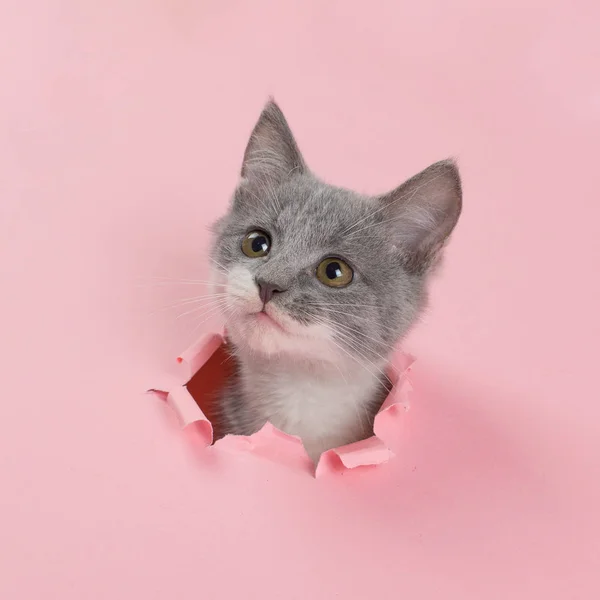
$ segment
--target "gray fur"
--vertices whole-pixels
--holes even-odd
[[[450,160],[435,163],[388,194],[378,197],[370,197],[324,183],[308,170],[282,112],[271,100],[266,106],[252,134],[245,153],[240,180],[229,211],[214,227],[215,237],[213,259],[226,271],[241,264],[257,278],[273,283],[284,291],[271,301],[298,323],[308,325],[325,320],[333,331],[335,342],[359,364],[368,368],[369,364],[384,369],[392,349],[405,335],[417,319],[426,302],[426,283],[461,213],[461,183],[456,165]],[[242,339],[231,343],[238,371],[222,397],[222,433],[252,434],[273,414],[255,408],[269,403],[269,398],[262,398],[256,383],[276,372],[285,378],[287,369],[306,369],[306,377],[320,378],[319,365],[312,364],[310,357],[263,354],[246,347]],[[354,280],[347,288],[329,288],[316,278],[315,271],[320,261],[327,256],[341,257],[354,268]],[[331,438],[347,443],[371,433],[373,418],[385,394],[383,379],[373,370],[373,377],[378,380],[363,404],[368,417],[366,425]],[[266,258],[250,259],[241,252],[241,241],[248,232],[257,229],[265,230],[272,238],[272,250]],[[244,384],[244,378],[254,374],[252,388]],[[252,403],[247,394],[258,395]]]

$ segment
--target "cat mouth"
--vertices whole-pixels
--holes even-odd
[[[264,307],[260,312],[252,314],[252,316],[259,324],[274,327],[281,331],[286,332],[285,328],[281,324],[278,320],[268,313],[266,311]]]

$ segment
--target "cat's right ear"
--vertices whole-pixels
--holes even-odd
[[[264,182],[268,185],[281,183],[285,179],[295,174],[300,174],[306,171],[306,167],[293,135],[281,110],[274,100],[270,99],[264,108],[252,133],[245,151],[241,172],[242,181],[255,182]]]

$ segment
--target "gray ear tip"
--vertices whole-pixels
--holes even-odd
[[[290,128],[283,113],[271,96],[264,107],[253,129],[245,151],[240,175],[244,178],[252,179],[256,176],[260,179],[269,178],[273,181],[280,181],[292,175],[305,172],[305,165]]]
[[[265,117],[276,120],[281,120],[284,118],[283,113],[277,102],[275,100],[273,96],[269,96],[265,104],[262,112]]]
[[[454,183],[455,190],[460,202],[462,199],[462,183],[461,176],[458,164],[456,158],[448,158],[435,163],[432,167],[446,178],[450,180]]]
[[[456,179],[460,180],[460,173],[458,163],[455,158],[450,157],[443,160],[436,162],[432,167],[437,170],[455,178]]]

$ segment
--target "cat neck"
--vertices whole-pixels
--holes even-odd
[[[369,382],[377,381],[384,376],[385,364],[374,364],[364,365],[348,357],[333,357],[329,360],[319,360],[296,356],[274,355],[264,355],[248,352],[235,352],[243,375],[263,378],[294,377],[302,377],[309,381],[333,380],[345,382],[349,385],[360,385],[362,381],[367,386]]]
[[[248,408],[260,414],[261,421],[268,421],[283,431],[301,438],[311,458],[316,459],[322,451],[372,436],[373,418],[385,396],[385,388],[381,377],[357,365],[333,363],[328,364],[277,357],[265,358],[254,355],[238,357],[238,375],[242,393]]]

